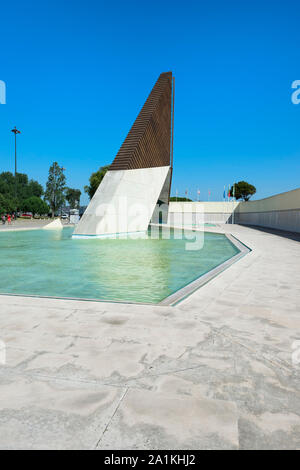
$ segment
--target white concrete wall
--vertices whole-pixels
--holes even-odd
[[[169,224],[180,225],[183,212],[189,211],[192,215],[193,224],[201,223],[200,213],[202,210],[204,223],[236,223],[248,225],[254,225],[288,231],[295,232],[300,232],[300,187],[298,189],[283,193],[259,200],[244,202],[171,202],[169,209]]]
[[[102,181],[90,203],[75,230],[73,236],[102,236],[140,232],[145,232],[147,229],[159,197],[169,172],[169,166],[164,167],[160,167],[130,170],[108,171]]]
[[[258,200],[251,200],[247,202],[241,202],[238,207],[238,212],[265,212],[269,211],[290,210],[300,210],[300,188],[275,195],[270,197]]]
[[[62,224],[61,219],[58,218],[49,223],[43,227],[43,230],[58,230],[63,229],[63,225]]]
[[[185,221],[184,225],[200,225],[204,223],[231,223],[231,219],[232,213],[239,203],[237,202],[229,202],[170,202],[168,223],[171,225],[182,225]],[[187,216],[190,212],[191,216]]]
[[[248,225],[254,225],[294,232],[300,232],[300,188],[276,195],[271,197],[255,201],[241,202],[236,210],[235,217],[237,223]]]
[[[162,223],[166,224],[168,220],[169,199],[169,195],[171,182],[172,172],[171,174],[171,169],[169,169],[166,179],[161,191],[158,199],[158,203],[155,207],[154,211],[151,218],[151,222],[154,223]]]

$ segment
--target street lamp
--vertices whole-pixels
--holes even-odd
[[[15,135],[15,199],[17,199],[17,179],[16,175],[17,171],[17,140],[16,137],[18,136],[16,135],[22,133],[15,127],[10,131],[13,132]],[[17,206],[16,208],[16,213],[17,211]]]
[[[16,128],[16,126],[10,131],[13,132],[15,135],[15,175],[16,177],[17,169],[17,142],[16,138],[17,134],[18,134],[22,133]]]

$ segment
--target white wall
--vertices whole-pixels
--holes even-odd
[[[169,172],[169,166],[130,170],[108,171],[102,181],[75,230],[73,236],[101,236],[127,233],[142,232],[146,231],[158,199]]]
[[[184,225],[200,225],[204,223],[231,223],[232,213],[239,203],[237,202],[229,202],[170,202],[168,223],[171,225],[181,225],[185,219]],[[186,214],[191,213],[190,217]]]
[[[300,188],[294,190],[279,194],[266,198],[258,200],[243,202],[170,202],[169,223],[179,225],[184,211],[188,211],[193,213],[192,218],[194,224],[197,224],[200,219],[199,212],[203,212],[204,223],[233,223],[249,225],[254,225],[294,232],[300,232]]]
[[[269,228],[273,228],[283,230],[294,232],[300,232],[300,187],[298,189],[275,195],[271,197],[253,201],[243,202],[237,207],[235,216],[237,223],[248,225],[255,225]]]

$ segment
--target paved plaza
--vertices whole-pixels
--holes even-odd
[[[231,233],[249,247],[252,251],[175,307],[37,298],[16,296],[0,296],[0,339],[6,344],[6,365],[0,366],[0,448],[52,449],[300,449],[300,443],[300,356],[300,264],[300,245],[297,239],[242,226],[225,225],[211,230]]]

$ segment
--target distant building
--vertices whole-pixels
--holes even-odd
[[[79,213],[79,209],[70,209],[70,213],[69,220],[71,224],[78,224],[78,223],[80,219]]]

